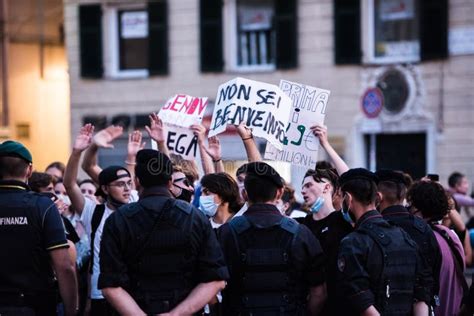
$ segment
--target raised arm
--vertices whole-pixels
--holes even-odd
[[[248,128],[243,122],[236,126],[236,128],[238,133],[241,138],[245,148],[247,155],[249,163],[250,162],[262,161],[262,158],[260,153],[257,147],[250,128]]]
[[[114,148],[112,142],[117,138],[122,135],[124,129],[120,126],[116,126],[112,125],[98,132],[93,138],[93,142],[90,147],[86,150],[83,161],[82,166],[83,170],[87,173],[92,180],[98,183],[98,176],[102,169],[98,166],[97,159],[97,154],[99,147],[106,148]]]
[[[85,198],[82,193],[77,183],[77,177],[79,165],[80,158],[83,151],[87,149],[90,145],[92,141],[92,137],[94,128],[91,124],[87,124],[82,127],[78,135],[75,140],[72,151],[67,164],[63,180],[65,188],[71,201],[72,206],[80,215],[84,207],[85,202]]]
[[[129,134],[127,149],[127,155],[125,161],[126,167],[130,174],[132,179],[132,189],[135,189],[135,184],[133,180],[134,179],[135,171],[136,159],[136,155],[139,150],[143,149],[146,143],[142,141],[142,132],[136,130]]]
[[[207,153],[206,148],[205,142],[206,132],[206,128],[201,124],[195,124],[190,126],[190,128],[198,139],[198,143],[201,159],[202,166],[203,168],[204,174],[208,174],[216,172],[215,171],[212,160],[211,156]]]
[[[310,128],[311,130],[316,137],[318,137],[321,145],[327,153],[331,160],[333,162],[338,173],[341,174],[349,170],[349,168],[342,158],[339,155],[330,144],[328,140],[327,133],[327,127],[324,125],[315,125]]]
[[[162,121],[158,116],[156,113],[152,113],[149,115],[150,121],[150,126],[145,126],[145,128],[147,132],[152,139],[157,142],[158,150],[169,157],[169,151],[166,144],[166,132],[165,127]]]

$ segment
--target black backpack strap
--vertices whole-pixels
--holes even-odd
[[[454,258],[455,268],[458,275],[462,276],[461,280],[464,293],[464,294],[468,292],[469,288],[465,278],[464,277],[464,270],[463,272],[464,261],[462,257],[457,250],[454,242],[447,232],[436,225],[432,224],[431,226],[433,230],[439,233],[446,241]]]
[[[94,210],[91,221],[91,237],[90,244],[91,254],[90,267],[89,271],[92,275],[93,270],[94,250],[94,241],[96,232],[102,220],[103,216],[105,212],[105,204],[97,204]]]

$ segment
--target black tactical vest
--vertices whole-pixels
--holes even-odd
[[[383,315],[411,315],[414,301],[414,293],[417,262],[417,250],[416,245],[407,234],[397,227],[381,224],[379,225],[370,223],[359,228],[359,232],[369,235],[382,252],[383,262],[373,264],[381,264],[382,268],[379,276],[371,276],[371,286],[374,292],[375,298],[375,308]]]
[[[130,293],[145,312],[149,314],[156,314],[170,311],[187,296],[195,285],[190,282],[193,269],[190,239],[191,228],[193,220],[186,217],[195,215],[191,211],[191,204],[168,198],[161,212],[157,214],[153,211],[155,216],[154,222],[151,230],[135,232],[136,239],[132,241],[132,248],[137,249],[134,257],[129,259]],[[133,215],[137,211],[149,211],[138,203],[126,207],[138,209],[128,213]]]
[[[44,247],[43,240],[44,229],[42,215],[38,207],[39,195],[31,192],[17,193],[4,193],[0,195],[0,202],[2,206],[0,214],[1,221],[0,234],[0,239],[4,245],[8,245],[11,250],[1,249],[5,251],[13,251],[5,254],[0,262],[0,305],[17,306],[29,306],[37,310],[47,309],[56,302],[57,288],[48,252]]]
[[[234,219],[229,223],[239,257],[237,266],[233,269],[236,274],[232,278],[232,285],[230,285],[225,298],[227,308],[231,309],[233,315],[302,315],[305,309],[306,293],[291,268],[291,252],[292,246],[299,229],[299,224],[294,220],[284,217],[279,224],[269,227],[258,227],[243,215]]]

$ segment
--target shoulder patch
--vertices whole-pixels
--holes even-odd
[[[174,202],[173,206],[177,207],[179,209],[187,214],[190,214],[193,206],[191,204],[181,200],[174,200]]]
[[[232,219],[229,223],[230,227],[235,230],[237,234],[241,234],[242,233],[251,227],[251,223],[244,217],[246,216],[239,216],[232,218]]]
[[[295,235],[296,235],[299,229],[299,225],[296,221],[292,219],[287,217],[283,217],[280,223],[280,227],[285,230]]]

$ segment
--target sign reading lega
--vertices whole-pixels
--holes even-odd
[[[228,124],[237,125],[243,122],[251,129],[254,136],[265,138],[267,140],[277,148],[281,149],[285,134],[285,129],[290,115],[291,107],[291,99],[275,85],[241,78],[236,78],[219,86],[210,127],[209,137],[214,136],[225,131]]]

